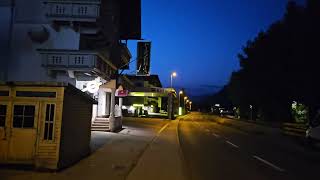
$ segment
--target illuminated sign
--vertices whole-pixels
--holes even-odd
[[[114,96],[119,97],[127,97],[129,93],[128,90],[116,90],[116,95]]]

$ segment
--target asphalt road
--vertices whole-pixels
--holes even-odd
[[[294,138],[282,135],[279,131],[248,123],[247,124],[234,120],[223,119],[223,122],[219,121],[219,117],[205,115],[198,113],[193,113],[181,119],[178,128],[180,143],[186,165],[187,172],[190,179],[198,180],[233,179],[247,179],[262,180],[273,179],[277,180],[294,179],[320,179],[320,151],[307,147],[302,143]]]

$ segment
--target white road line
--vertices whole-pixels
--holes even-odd
[[[220,137],[218,134],[214,133],[212,133],[212,135],[218,138]]]
[[[170,123],[168,123],[162,127],[157,133],[157,135],[160,135],[162,132],[163,131],[168,127]]]
[[[257,156],[253,156],[254,158],[270,166],[276,170],[281,172],[285,172],[285,170],[267,161]]]
[[[230,142],[231,141],[227,141],[225,142],[232,146],[236,148],[238,148],[240,147],[236,145]]]

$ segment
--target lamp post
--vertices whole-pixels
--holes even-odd
[[[176,77],[177,75],[176,71],[175,73],[174,71],[173,74],[172,72],[170,76],[171,80],[171,88],[173,88],[173,77]]]
[[[183,108],[185,115],[186,113],[186,103],[188,99],[187,95],[186,97],[185,95],[184,99],[183,103],[184,101]]]
[[[188,105],[190,101],[188,98],[186,101],[186,110],[190,110],[189,109]]]
[[[179,115],[182,115],[183,114],[181,104],[181,96],[183,93],[182,89],[179,93],[179,100],[178,98],[179,104]]]
[[[251,115],[250,119],[253,120],[253,106],[251,105],[249,106],[250,110],[250,117]]]
[[[183,93],[183,91],[180,91],[179,94],[179,107],[181,107],[181,96]]]

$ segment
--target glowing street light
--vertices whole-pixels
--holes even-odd
[[[175,73],[174,71],[173,74],[172,72],[170,76],[171,78],[171,88],[173,88],[173,77],[176,77],[177,75],[176,71]]]
[[[181,90],[180,89],[179,96],[179,107],[181,107],[181,96],[184,92]]]
[[[179,115],[182,115],[183,111],[182,113],[181,100],[181,96],[183,93],[183,92],[181,89],[179,92],[179,100],[178,98],[179,104]]]

